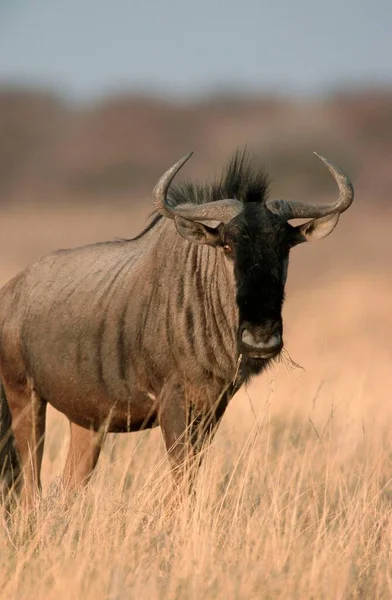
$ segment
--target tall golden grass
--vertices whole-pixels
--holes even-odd
[[[304,368],[295,367],[287,357],[234,398],[199,472],[196,496],[169,513],[164,507],[172,486],[160,430],[108,437],[97,471],[87,489],[71,499],[65,498],[56,483],[67,451],[68,429],[64,418],[50,409],[43,469],[44,494],[36,509],[35,524],[26,532],[24,515],[16,512],[11,524],[0,533],[0,594],[1,598],[62,600],[71,598],[119,600],[125,598],[203,599],[208,598],[247,599],[392,598],[392,281],[388,274],[388,256],[372,265],[358,251],[346,269],[342,269],[342,252],[351,253],[342,236],[321,243],[324,249],[306,248],[320,264],[301,272],[306,251],[293,258],[296,280],[290,279],[285,314],[287,353]],[[36,253],[89,238],[91,232],[62,229],[64,220],[56,227],[48,216],[45,223],[24,231],[24,256],[13,250],[12,226],[0,244],[4,267],[1,275],[4,280]],[[108,222],[93,228],[108,237]],[[22,216],[14,221],[21,224],[27,220]]]

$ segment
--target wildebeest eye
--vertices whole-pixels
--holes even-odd
[[[226,254],[230,254],[232,251],[232,249],[230,245],[229,244],[225,244],[223,245],[223,249],[225,253]]]

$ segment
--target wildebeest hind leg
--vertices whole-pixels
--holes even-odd
[[[79,426],[74,423],[70,422],[70,444],[63,475],[63,486],[67,491],[71,491],[77,487],[87,484],[97,463],[103,442],[104,432],[100,431],[96,432]]]
[[[46,402],[39,397],[31,381],[22,389],[3,384],[12,416],[12,428],[14,436],[16,449],[21,463],[22,471],[22,486],[21,499],[25,507],[32,508],[41,490],[41,483],[40,476],[44,446],[46,414]]]

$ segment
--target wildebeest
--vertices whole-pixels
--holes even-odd
[[[190,182],[171,187],[172,180],[191,155],[185,156],[160,178],[152,194],[156,212],[147,228],[137,238],[99,243],[75,249],[60,250],[42,258],[14,278],[0,291],[0,346],[1,408],[1,471],[4,491],[22,486],[24,498],[30,505],[40,487],[40,471],[43,451],[47,402],[66,415],[71,423],[71,442],[62,481],[68,489],[87,481],[97,461],[105,432],[129,432],[160,425],[175,476],[180,466],[196,458],[202,445],[212,436],[233,394],[245,382],[262,371],[283,348],[282,308],[290,249],[301,242],[323,238],[335,228],[340,214],[351,205],[354,194],[351,182],[334,164],[320,156],[335,179],[340,191],[337,201],[326,205],[311,205],[296,201],[267,200],[268,180],[263,170],[254,166],[245,153],[236,153],[218,183],[201,185]],[[288,224],[294,218],[310,218],[304,225]],[[12,424],[11,436],[6,432]]]

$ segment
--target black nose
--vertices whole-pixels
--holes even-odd
[[[254,325],[250,323],[244,323],[241,328],[240,335],[240,344],[244,353],[252,357],[259,358],[271,358],[277,355],[281,350],[283,345],[282,338],[282,325],[280,321],[273,321],[269,320],[262,324]]]

